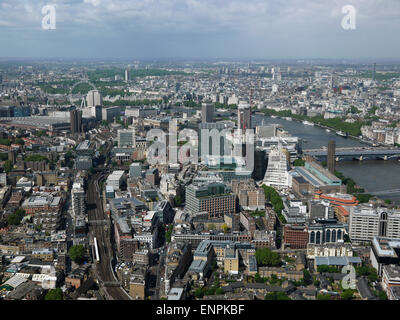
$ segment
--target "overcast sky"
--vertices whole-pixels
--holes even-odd
[[[400,0],[48,0],[0,0],[0,57],[130,58],[134,59],[155,58],[250,58],[272,59],[281,58],[400,58]],[[42,7],[47,4],[54,4],[56,8],[56,30],[42,30]],[[345,5],[352,5],[357,9],[355,30],[343,30],[341,23],[344,15],[341,8]]]

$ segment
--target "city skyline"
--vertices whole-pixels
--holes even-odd
[[[220,315],[251,317],[249,313],[261,314],[248,300],[268,307],[275,301],[347,301],[400,300],[400,43],[394,38],[400,31],[400,0],[98,0],[0,0],[0,215],[0,301],[126,301],[134,305],[146,300],[146,314],[179,316]],[[285,305],[272,306],[284,312]]]

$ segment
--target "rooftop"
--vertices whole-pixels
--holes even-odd
[[[315,258],[315,262],[317,266],[324,265],[345,266],[349,264],[358,264],[362,262],[360,257],[344,257],[334,256],[322,257],[318,256],[316,257]]]
[[[171,290],[169,291],[167,300],[181,300],[184,291],[183,288],[171,288]]]

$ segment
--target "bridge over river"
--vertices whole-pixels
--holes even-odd
[[[336,148],[335,155],[335,161],[368,160],[392,160],[400,158],[400,148],[380,147],[349,147],[345,148]],[[327,161],[327,148],[323,148],[321,149],[313,149],[303,150],[303,155],[307,155],[312,156],[319,161]]]

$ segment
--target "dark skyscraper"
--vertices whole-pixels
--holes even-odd
[[[333,175],[335,171],[335,157],[336,143],[334,140],[330,140],[328,144],[328,150],[327,163],[328,169]]]
[[[251,109],[249,105],[240,105],[239,103],[238,112],[238,129],[240,129],[244,131],[244,132],[248,129],[252,129],[251,118]]]
[[[376,63],[374,63],[373,76],[373,81],[377,80],[376,79]]]
[[[70,112],[70,116],[71,132],[72,134],[77,133],[81,133],[82,131],[82,115],[81,111],[77,110],[74,110]]]
[[[210,123],[214,122],[214,106],[213,104],[203,103],[202,106],[202,123]]]

